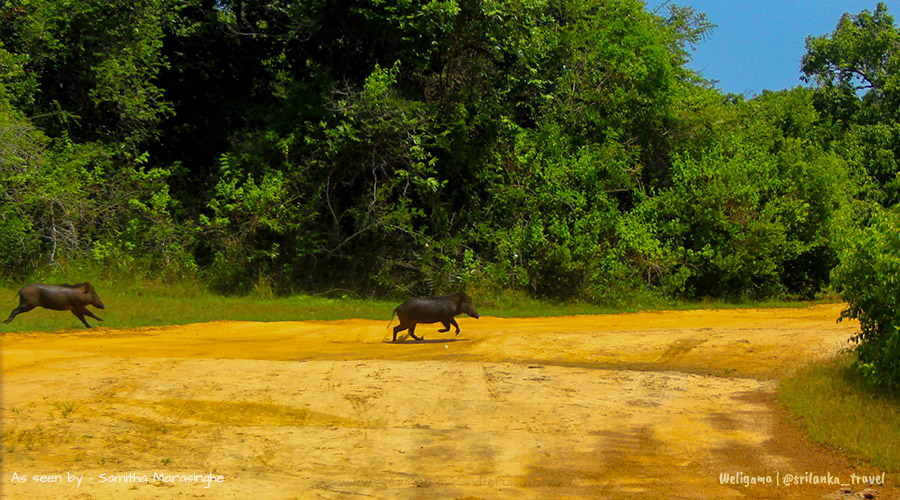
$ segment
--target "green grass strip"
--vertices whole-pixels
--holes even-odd
[[[844,354],[823,363],[815,363],[803,368],[789,378],[782,381],[779,390],[781,398],[794,416],[798,417],[814,440],[837,448],[856,459],[882,468],[887,472],[900,472],[900,395],[886,393],[868,385],[852,368],[854,355]]]

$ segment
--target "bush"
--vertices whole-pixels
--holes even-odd
[[[846,242],[841,254],[841,262],[832,275],[835,285],[848,306],[842,313],[842,318],[859,319],[861,331],[851,339],[857,343],[858,360],[855,367],[869,382],[892,389],[900,388],[900,255],[897,251],[900,247],[900,214],[877,208],[872,211],[870,224],[856,233],[852,241]]]

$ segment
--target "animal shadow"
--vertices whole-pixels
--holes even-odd
[[[383,343],[392,344],[442,344],[440,343],[447,344],[457,342],[466,342],[471,341],[471,339],[463,338],[432,339],[413,340],[406,338],[398,341],[384,340]]]

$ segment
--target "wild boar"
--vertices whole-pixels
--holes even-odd
[[[477,319],[479,315],[468,296],[463,291],[448,295],[423,298],[410,298],[394,310],[400,322],[393,330],[393,342],[396,342],[398,332],[408,329],[409,335],[416,340],[420,340],[425,337],[418,337],[414,334],[417,323],[442,323],[444,327],[440,332],[448,332],[452,324],[456,329],[456,336],[461,331],[453,316],[464,313]]]
[[[85,320],[85,314],[100,321],[104,321],[85,307],[91,305],[103,310],[105,307],[94,288],[89,282],[73,285],[54,285],[35,283],[27,285],[19,290],[18,294],[20,303],[3,323],[10,323],[16,315],[29,311],[38,306],[53,310],[69,310],[84,323],[87,328],[92,327]]]

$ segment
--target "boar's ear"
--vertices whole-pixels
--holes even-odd
[[[85,282],[84,285],[85,293],[89,293],[93,291],[94,290],[92,285],[88,282]]]

